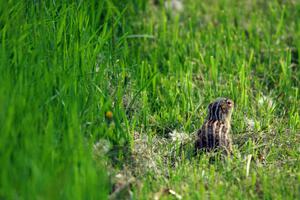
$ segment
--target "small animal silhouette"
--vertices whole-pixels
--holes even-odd
[[[225,153],[228,154],[232,152],[232,141],[231,137],[229,133],[231,125],[230,124],[234,106],[234,102],[230,99],[226,98],[219,98],[213,102],[209,104],[208,109],[208,114],[207,118],[201,128],[197,134],[197,138],[195,144],[195,154],[199,151],[205,151],[205,152],[214,150],[219,149],[225,150]]]

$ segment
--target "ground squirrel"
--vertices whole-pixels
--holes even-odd
[[[197,134],[197,138],[195,144],[195,154],[199,151],[209,151],[219,149],[225,150],[226,155],[232,152],[232,142],[231,137],[229,134],[231,117],[233,110],[234,105],[233,101],[227,98],[218,98],[217,100],[209,104],[208,109],[208,114],[207,118],[201,128]]]

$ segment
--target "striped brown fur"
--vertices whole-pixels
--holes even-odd
[[[201,128],[198,132],[197,137],[195,144],[195,152],[202,151],[210,151],[218,149],[226,150],[225,151],[228,155],[232,150],[232,144],[231,137],[229,133],[230,129],[230,124],[233,107],[234,106],[233,101],[227,98],[220,98],[208,105],[208,114],[207,118]]]

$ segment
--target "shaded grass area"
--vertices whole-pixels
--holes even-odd
[[[74,3],[1,1],[0,11],[0,131],[1,135],[0,150],[0,198],[15,199],[41,198],[82,199],[117,197],[143,199],[154,198],[158,191],[170,188],[185,198],[196,199],[237,199],[242,198],[295,199],[300,197],[299,145],[300,139],[299,93],[300,5],[297,1],[236,1],[232,0],[212,1],[182,1],[181,8],[159,1],[142,1],[132,0],[125,3],[120,1],[94,1]],[[209,154],[195,158],[191,156],[193,132],[199,128],[205,117],[207,104],[220,95],[234,99],[236,107],[233,115],[232,132],[234,141],[235,157],[211,161]],[[114,193],[118,184],[114,179],[115,174],[124,176],[123,171],[129,171],[129,178],[122,181],[134,180],[118,194]],[[175,130],[184,133],[189,139],[185,149],[179,152],[181,140],[174,142],[169,133]],[[95,156],[95,144],[106,145],[98,141],[108,143],[107,150]],[[177,198],[171,194],[161,194],[162,198]],[[106,115],[108,110],[113,115]]]

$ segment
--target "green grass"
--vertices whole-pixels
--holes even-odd
[[[53,1],[0,1],[0,199],[106,199],[114,190],[114,175],[122,172],[137,143],[134,138],[134,132],[149,136],[149,144],[155,139],[167,141],[167,145],[158,148],[175,150],[177,146],[165,137],[175,129],[190,135],[201,126],[206,114],[206,107],[211,101],[220,96],[232,97],[236,105],[232,123],[232,135],[234,143],[235,157],[210,161],[209,156],[204,155],[196,158],[177,155],[175,166],[171,164],[173,158],[156,155],[157,165],[164,173],[158,174],[150,169],[141,174],[131,170],[136,179],[128,189],[134,199],[152,199],[157,192],[165,188],[170,188],[186,199],[300,199],[300,96],[299,92],[300,80],[299,56],[300,48],[300,2],[292,0],[265,1],[259,0],[183,1],[183,10],[165,9],[163,1],[141,1],[137,0],[119,1],[81,1],[64,3]],[[103,138],[111,143],[110,153],[94,157],[93,145]],[[113,119],[104,118],[107,111],[113,112]],[[176,197],[165,194],[162,198],[171,199]],[[188,154],[190,150],[184,150],[184,154]],[[128,199],[125,193],[120,196]]]

